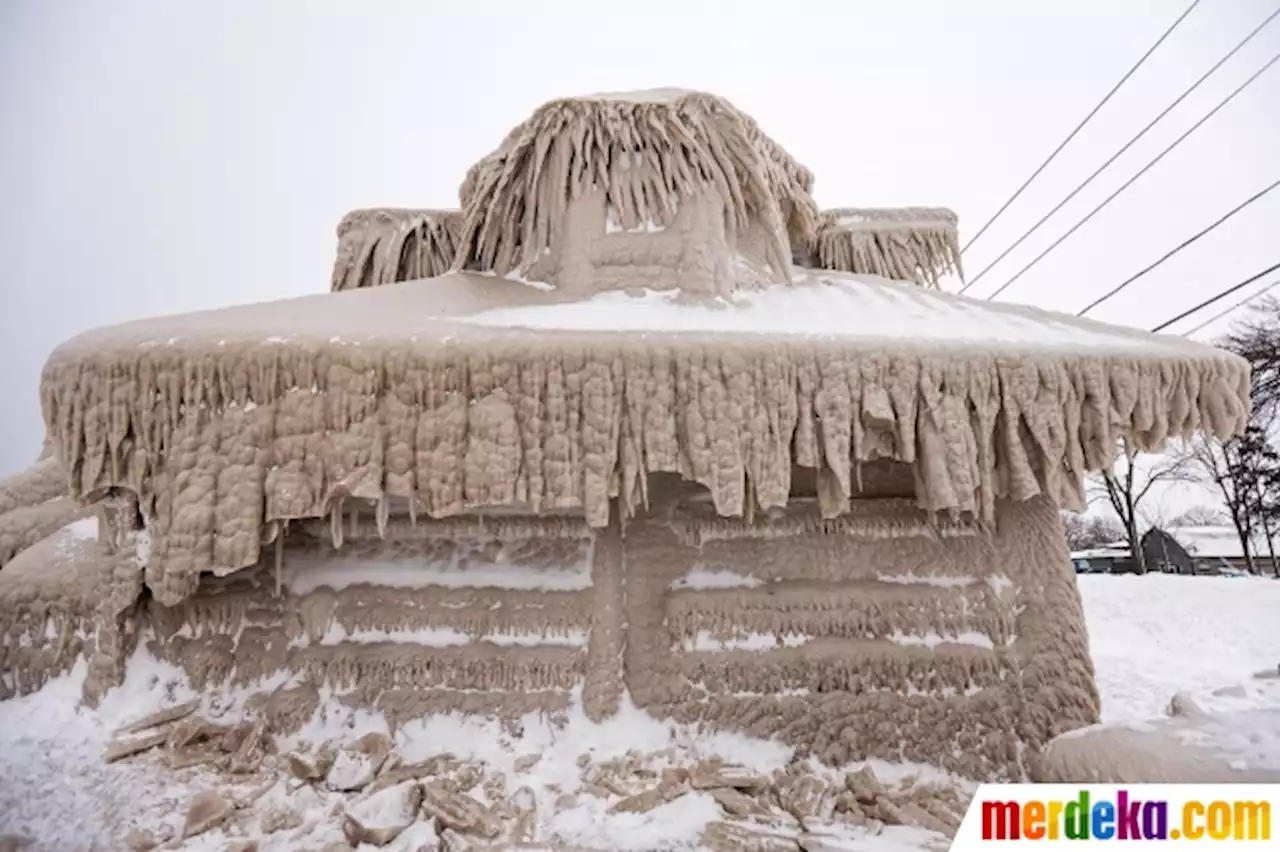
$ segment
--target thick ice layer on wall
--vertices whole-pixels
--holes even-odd
[[[757,522],[776,529],[773,535],[756,535],[726,519],[716,534],[707,535],[707,518],[683,515],[668,531],[643,523],[629,525],[627,540],[627,686],[639,704],[682,721],[700,721],[803,745],[830,763],[867,757],[933,762],[974,778],[1021,777],[1025,756],[1059,733],[1096,721],[1098,712],[1080,607],[1056,512],[1047,500],[1000,504],[994,535],[975,526],[937,527],[907,501],[881,499],[861,502],[842,534],[810,530],[785,518]]]
[[[134,642],[185,670],[198,690],[226,683],[264,688],[262,708],[273,730],[292,731],[327,688],[384,714],[394,725],[431,712],[470,712],[507,718],[530,712],[561,713],[579,688],[587,714],[599,720],[616,712],[623,689],[654,715],[780,739],[836,764],[866,758],[930,762],[974,778],[1021,777],[1025,753],[1065,730],[1096,721],[1097,710],[1079,605],[1056,511],[1048,500],[1000,504],[994,532],[975,524],[938,525],[904,498],[861,499],[836,533],[813,525],[802,505],[756,525],[707,515],[708,506],[661,507],[628,523],[625,538],[613,527],[594,533],[565,519],[548,526],[566,535],[533,537],[538,521],[498,528],[507,534],[456,538],[437,534],[481,519],[420,523],[391,518],[381,536],[370,523],[347,523],[342,548],[295,527],[280,556],[224,578],[205,574],[196,592],[173,607],[140,596],[139,566],[133,555],[99,553],[82,532],[72,528],[20,558],[0,579],[0,652],[9,692],[28,692],[84,654],[100,669],[94,689],[110,686]]]
[[[338,591],[352,585],[369,585],[396,588],[488,588],[538,592],[581,591],[591,587],[591,543],[584,533],[583,539],[494,541],[481,539],[408,540],[403,520],[381,532],[392,540],[388,546],[379,541],[345,542],[343,549],[332,552],[317,552],[313,549],[299,553],[290,553],[285,563],[283,582],[290,593],[302,596],[322,587]]]
[[[439,535],[440,528],[414,526],[396,517],[379,536],[372,526],[350,531],[340,548],[305,533],[288,537],[279,568],[272,561],[226,578],[205,577],[197,593],[172,608],[149,602],[142,617],[142,639],[156,656],[182,666],[197,686],[257,683],[287,672],[311,685],[344,692],[396,722],[432,712],[474,712],[504,716],[564,710],[572,690],[580,687],[587,713],[598,719],[615,710],[621,688],[620,551],[610,536],[593,536],[579,519],[576,536],[535,538],[536,520],[517,530],[507,526],[508,537]],[[559,528],[569,533],[574,525],[566,520]]]

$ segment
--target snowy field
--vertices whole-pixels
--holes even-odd
[[[1257,687],[1251,674],[1280,666],[1280,580],[1251,578],[1186,577],[1162,575],[1084,575],[1079,577],[1104,722],[1118,722],[1162,716],[1173,693],[1184,690],[1208,707],[1223,703],[1212,692],[1238,686],[1252,696]],[[1230,709],[1245,709],[1233,703]]]
[[[172,671],[140,654],[131,665],[127,682],[95,712],[75,708],[82,669],[51,684],[37,695],[0,704],[0,849],[6,834],[39,838],[29,849],[68,852],[117,848],[101,840],[104,826],[138,825],[177,831],[193,793],[226,785],[194,769],[172,772],[145,758],[104,766],[101,753],[113,730],[145,713],[191,696]],[[1173,693],[1185,690],[1210,709],[1261,707],[1276,701],[1250,675],[1280,664],[1280,581],[1253,579],[1085,576],[1080,578],[1105,721],[1120,722],[1162,716]],[[589,752],[596,765],[639,752],[658,762],[686,763],[715,755],[744,765],[750,772],[769,773],[786,765],[791,755],[785,747],[726,735],[695,737],[628,709],[612,722],[599,726],[574,718],[563,732],[527,721],[519,737],[497,725],[443,718],[412,723],[399,731],[396,742],[405,761],[419,761],[444,750],[500,768],[512,779],[495,795],[519,798],[526,787],[542,803],[579,784],[579,756]],[[610,813],[601,800],[588,797],[538,812],[537,833],[591,849],[691,849],[705,824],[720,817],[720,803],[697,791],[642,813]],[[883,852],[946,849],[941,837],[916,828],[886,827],[878,836],[823,848]],[[379,720],[348,711],[312,724],[307,736],[345,733],[350,739],[379,727]],[[935,769],[872,765],[885,784],[926,784],[941,778]],[[341,831],[320,829],[304,844],[260,845],[261,852],[276,849],[347,849]],[[422,822],[385,849],[407,852],[436,848],[429,829]],[[220,828],[169,849],[237,849]],[[261,795],[264,802],[285,792],[283,781],[266,792],[242,790],[236,795]],[[315,795],[311,811],[326,817],[336,802]]]

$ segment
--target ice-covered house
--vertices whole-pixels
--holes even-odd
[[[833,763],[871,757],[932,763],[976,779],[1023,778],[1035,748],[1099,716],[1085,627],[1057,509],[1081,503],[1083,475],[1108,465],[1119,436],[1146,450],[1194,430],[1225,437],[1243,428],[1249,404],[1245,362],[1207,346],[1013,305],[960,298],[937,289],[940,274],[958,265],[955,215],[941,209],[819,211],[810,194],[814,177],[733,105],[707,93],[661,90],[555,100],[540,108],[466,174],[458,211],[359,210],[342,221],[332,293],[125,324],[72,338],[50,356],[41,383],[46,423],[66,495],[99,508],[99,542],[65,530],[27,547],[0,570],[0,660],[7,694],[32,690],[82,655],[90,659],[89,699],[112,686],[138,643],[186,667],[195,684],[250,683],[283,669],[301,676],[265,702],[277,730],[293,727],[313,708],[321,684],[399,720],[441,710],[509,715],[581,704],[593,719],[614,714],[625,696],[654,715],[780,738]]]

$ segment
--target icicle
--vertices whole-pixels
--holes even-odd
[[[278,529],[275,537],[274,550],[275,598],[281,598],[283,589],[283,551],[284,537],[283,530]]]
[[[385,539],[386,535],[386,530],[390,512],[389,504],[389,500],[385,492],[379,499],[375,508],[375,520],[379,539]]]
[[[763,254],[778,281],[790,282],[790,249],[792,237],[806,244],[814,239],[820,214],[808,191],[813,176],[759,129],[753,120],[719,97],[698,92],[657,92],[560,100],[545,105],[507,136],[500,148],[468,170],[462,189],[464,211],[453,269],[481,268],[502,274],[513,268],[521,273],[560,237],[565,200],[579,200],[598,189],[624,228],[635,227],[659,213],[646,198],[645,179],[684,194],[705,193],[723,205],[723,226],[731,244],[748,221],[762,224]],[[609,160],[626,151],[628,168]]]
[[[118,546],[118,532],[109,522],[109,514],[105,500],[96,507],[95,514],[98,525],[98,543],[107,548],[109,552],[114,552]]]
[[[881,209],[839,209],[824,211],[816,239],[816,251],[807,246],[800,246],[795,255],[798,261],[808,261],[815,254],[818,268],[873,275],[914,282],[934,289],[938,288],[940,275],[955,271],[963,280],[956,214],[947,209],[909,207]]]
[[[331,282],[331,290],[336,291],[383,285],[411,278],[430,278],[447,272],[456,254],[456,232],[460,223],[460,210],[359,209],[349,212],[338,226],[339,245]]]
[[[342,501],[339,497],[334,503],[331,509],[330,518],[330,530],[332,542],[335,549],[340,549],[344,542],[344,530],[342,520]]]

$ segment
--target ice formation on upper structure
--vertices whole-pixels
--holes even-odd
[[[948,273],[962,274],[957,217],[951,210],[938,208],[865,209],[844,208],[825,212],[817,237],[817,264],[823,268],[904,280],[912,280],[937,288],[941,277]]]
[[[30,486],[28,506],[62,493],[99,510],[100,546],[43,542],[19,554],[0,573],[0,629],[11,691],[28,691],[84,654],[95,694],[115,682],[137,641],[190,670],[194,683],[253,682],[283,668],[400,719],[444,708],[502,714],[563,708],[575,694],[595,719],[615,713],[624,692],[652,715],[779,737],[832,763],[873,757],[934,763],[976,779],[1025,777],[1036,749],[1061,732],[1097,721],[1098,707],[1080,607],[1056,509],[1081,503],[1083,475],[1109,466],[1119,438],[1147,451],[1195,431],[1226,438],[1244,427],[1249,407],[1246,362],[1209,346],[1023,307],[970,300],[938,289],[943,274],[960,271],[955,214],[935,208],[819,211],[810,194],[814,177],[726,99],[692,91],[660,90],[556,100],[540,108],[465,174],[457,210],[360,210],[342,220],[331,293],[129,323],[77,336],[54,351],[42,373],[42,407],[54,454],[29,479],[60,471],[62,487]],[[17,511],[11,487],[0,487],[0,513]]]
[[[790,281],[793,243],[809,243],[814,237],[819,213],[809,193],[813,176],[725,99],[701,93],[664,89],[552,101],[510,132],[499,148],[471,168],[461,190],[463,212],[457,269],[487,270],[553,282],[566,293],[587,294],[603,289],[637,286],[717,294]],[[736,261],[740,259],[754,272],[749,275]]]

